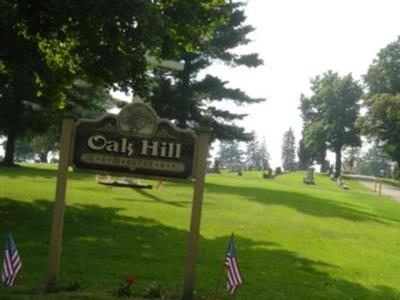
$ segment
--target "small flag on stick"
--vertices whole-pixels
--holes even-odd
[[[234,295],[238,287],[242,282],[242,278],[238,267],[236,259],[235,248],[233,238],[233,233],[229,242],[227,253],[225,259],[225,266],[226,266],[228,270],[227,277],[227,289],[229,293],[229,294]]]
[[[11,287],[14,285],[17,276],[21,269],[22,265],[17,249],[12,237],[11,233],[9,233],[6,240],[5,245],[5,254],[3,262],[2,279],[6,286]]]

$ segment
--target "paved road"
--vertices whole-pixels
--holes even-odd
[[[390,197],[398,201],[400,201],[400,189],[396,187],[386,184],[382,184],[382,194],[386,196]],[[375,177],[370,176],[358,175],[346,175],[350,178],[359,182],[365,186],[371,188],[373,191],[375,182]]]

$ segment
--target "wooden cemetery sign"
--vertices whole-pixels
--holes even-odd
[[[167,119],[159,119],[151,107],[142,103],[128,104],[118,115],[107,114],[97,120],[88,120],[82,119],[75,123],[75,119],[71,117],[66,117],[63,122],[60,145],[60,156],[57,177],[56,191],[51,232],[47,292],[56,292],[57,288],[60,260],[68,167],[72,166],[78,170],[116,175],[126,175],[163,180],[188,180],[195,177],[187,261],[185,273],[183,299],[191,300],[193,296],[196,256],[199,233],[207,156],[208,150],[208,133],[204,132],[196,136],[192,131],[179,129]]]
[[[142,103],[127,105],[117,116],[109,114],[95,120],[81,120],[77,123],[73,143],[73,153],[72,164],[76,170],[85,170],[100,173],[127,175],[135,175],[139,177],[173,179],[188,179],[192,178],[196,136],[192,131],[179,129],[168,120],[164,119],[159,119],[151,107]]]

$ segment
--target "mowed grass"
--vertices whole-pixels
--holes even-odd
[[[235,173],[207,174],[202,220],[200,244],[196,278],[196,291],[207,299],[211,299],[216,286],[230,235],[234,230],[238,262],[245,281],[234,298],[239,300],[334,299],[400,299],[400,203],[387,198],[375,196],[373,192],[354,182],[349,181],[350,191],[341,190],[327,176],[316,175],[316,185],[306,185],[302,183],[303,172],[283,175],[272,180],[262,180],[260,172],[245,172],[241,178]],[[47,273],[47,261],[56,172],[53,166],[45,167],[27,166],[12,168],[0,168],[0,237],[5,238],[7,231],[11,229],[24,265],[16,286],[11,290],[0,286],[0,299],[113,299],[111,291],[129,276],[137,277],[136,290],[141,291],[155,280],[171,293],[181,290],[185,265],[192,196],[192,183],[167,183],[160,190],[136,190],[121,188],[110,188],[97,184],[92,174],[69,172],[60,279],[61,288],[79,283],[79,291],[48,295],[43,294]],[[226,293],[224,278],[218,299],[230,299]],[[155,185],[155,181],[146,181]]]

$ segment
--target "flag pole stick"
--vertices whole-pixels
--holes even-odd
[[[225,259],[224,257],[224,261],[221,267],[220,273],[217,284],[214,294],[213,300],[216,300],[218,294],[219,288],[221,284],[223,273],[223,271],[225,267]],[[234,233],[232,232],[230,240],[234,239],[233,238]],[[230,242],[229,244],[228,242],[228,247],[227,252],[229,248],[229,246]]]
[[[215,290],[213,299],[216,300],[217,298],[218,292],[221,284],[223,273],[225,266],[226,265],[222,264],[218,280],[217,285]]]

